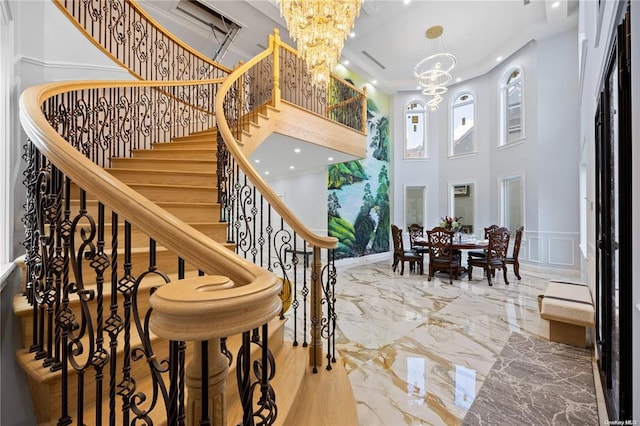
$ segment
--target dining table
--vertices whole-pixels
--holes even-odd
[[[456,251],[460,252],[463,250],[471,250],[478,251],[487,250],[489,245],[488,240],[462,239],[454,238],[452,242],[452,248],[456,253]],[[428,246],[429,246],[427,238],[417,236],[414,240],[414,246],[418,246],[423,248],[422,253],[428,253]],[[467,267],[461,265],[459,271],[458,275],[463,274],[468,272]],[[459,262],[462,263],[462,255]]]
[[[488,249],[488,240],[459,240],[455,237],[452,243],[452,250],[484,250]],[[423,247],[428,248],[428,240],[423,237],[416,237],[414,240],[414,245]]]

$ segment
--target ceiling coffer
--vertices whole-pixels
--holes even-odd
[[[180,0],[176,6],[176,10],[185,15],[203,24],[211,29],[215,40],[218,46],[212,60],[219,62],[223,59],[225,55],[241,28],[240,25],[209,6],[207,3],[196,0]]]

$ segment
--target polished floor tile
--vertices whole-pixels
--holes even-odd
[[[340,266],[336,289],[337,333],[337,349],[347,369],[358,406],[359,423],[364,426],[427,425],[457,425],[462,421],[489,372],[512,332],[548,337],[548,325],[538,315],[537,295],[543,293],[549,278],[569,278],[562,272],[548,274],[521,269],[522,280],[518,281],[509,271],[510,285],[506,285],[499,271],[491,288],[479,270],[474,272],[474,278],[470,281],[465,277],[450,284],[447,275],[438,275],[430,282],[427,277],[405,271],[404,277],[391,270],[390,261],[378,261],[366,264]]]

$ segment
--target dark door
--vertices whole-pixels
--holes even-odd
[[[631,304],[631,182],[631,112],[630,81],[629,15],[628,10],[622,23],[619,27],[606,72],[595,121],[596,139],[596,236],[597,240],[596,263],[596,302],[597,306],[596,333],[600,375],[607,403],[608,417],[613,420],[631,419],[631,379],[632,375],[631,352],[631,314],[633,308]]]

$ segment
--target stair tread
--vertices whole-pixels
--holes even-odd
[[[150,174],[151,171],[155,174],[164,174],[195,175],[216,176],[216,172],[206,171],[191,171],[169,170],[159,170],[153,171],[140,169],[136,169],[115,167],[110,168],[104,169],[109,172],[113,170],[117,171],[136,172],[144,174]]]
[[[114,160],[126,162],[144,162],[167,163],[184,162],[188,162],[209,163],[214,164],[218,161],[215,159],[200,158],[194,159],[158,158],[128,158],[116,157],[111,159],[112,161]]]
[[[184,206],[182,205],[198,207],[203,206],[218,206],[220,203],[201,202],[169,201],[159,201],[153,203],[161,207],[166,206]],[[93,206],[97,205],[98,201],[94,199],[94,200],[87,199],[85,204],[88,206]],[[71,200],[71,205],[75,206],[79,204],[79,200]]]
[[[127,186],[134,187],[156,188],[154,187],[164,188],[190,189],[216,190],[218,188],[214,186],[194,185],[167,184],[140,183],[131,183]]]

